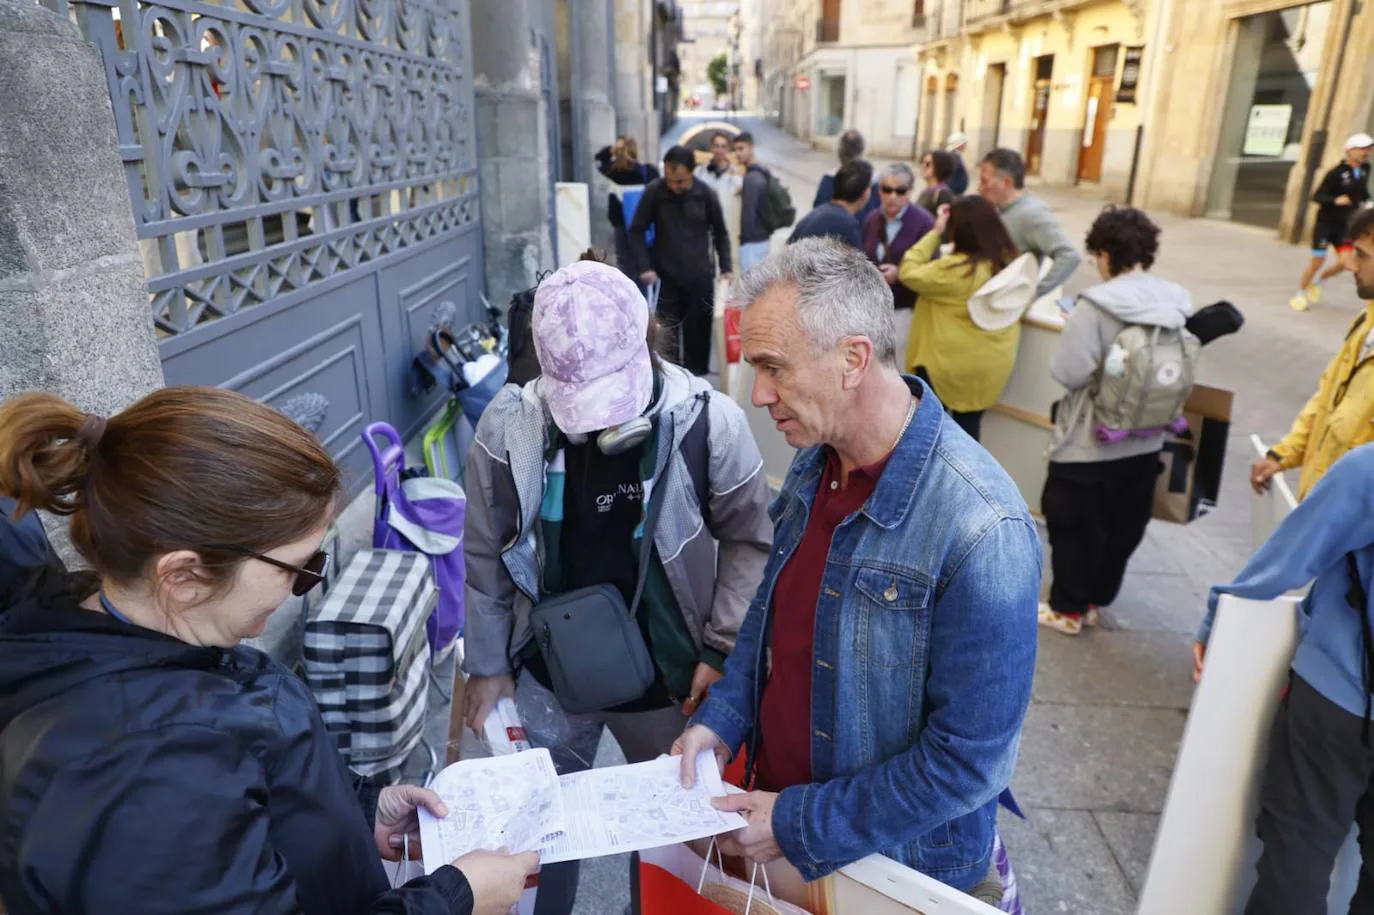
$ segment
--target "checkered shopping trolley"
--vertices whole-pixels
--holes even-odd
[[[396,779],[409,756],[421,742],[426,717],[430,654],[425,624],[439,598],[428,558],[422,553],[393,550],[363,550],[352,559],[306,627],[304,639],[305,674],[328,729],[346,763],[353,771],[385,783]]]

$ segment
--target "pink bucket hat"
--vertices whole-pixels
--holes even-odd
[[[646,339],[649,315],[647,302],[635,284],[616,267],[586,260],[569,265],[538,284],[531,318],[534,340],[542,372],[545,396],[555,423],[567,434],[586,434],[617,426],[641,415],[649,405],[653,389],[652,365]]]

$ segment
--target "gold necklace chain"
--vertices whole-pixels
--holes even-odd
[[[889,452],[894,452],[902,437],[906,434],[915,414],[917,403],[913,397],[911,402],[903,424]]]

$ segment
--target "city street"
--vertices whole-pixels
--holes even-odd
[[[1223,495],[1218,510],[1186,527],[1155,522],[1132,562],[1121,599],[1104,614],[1104,628],[1073,639],[1042,631],[1034,701],[1027,721],[1014,791],[1029,817],[1024,823],[1004,813],[1001,825],[1030,915],[1059,912],[1125,915],[1132,912],[1145,875],[1192,691],[1190,645],[1210,585],[1229,579],[1250,553],[1249,435],[1258,433],[1267,443],[1284,434],[1361,306],[1348,276],[1334,280],[1321,307],[1300,315],[1286,305],[1307,256],[1305,249],[1281,243],[1268,232],[1225,222],[1185,219],[1165,214],[1155,216],[1163,230],[1162,254],[1154,272],[1187,286],[1199,306],[1226,298],[1243,311],[1247,322],[1241,332],[1210,345],[1204,352],[1200,381],[1236,392]],[[756,134],[761,160],[789,187],[800,216],[808,210],[819,177],[835,167],[832,155],[815,151],[759,119],[741,117],[735,122]],[[624,863],[611,859],[587,863],[578,913],[620,911],[607,900],[626,898]],[[1032,189],[1055,208],[1071,238],[1081,240],[1102,202],[1084,191]],[[1086,263],[1069,285],[1070,293],[1097,281]],[[665,142],[701,119],[685,117]]]

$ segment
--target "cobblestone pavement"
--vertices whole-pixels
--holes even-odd
[[[1001,824],[1030,914],[1129,915],[1142,885],[1192,691],[1189,645],[1210,584],[1227,580],[1250,554],[1249,435],[1258,433],[1267,443],[1282,435],[1309,395],[1361,306],[1348,276],[1334,280],[1321,307],[1300,315],[1286,306],[1307,256],[1304,248],[1280,243],[1269,232],[1228,223],[1155,214],[1163,230],[1162,253],[1154,272],[1187,286],[1199,305],[1227,299],[1246,313],[1243,331],[1205,348],[1199,381],[1236,392],[1223,495],[1216,511],[1186,527],[1154,522],[1131,564],[1121,598],[1104,615],[1104,628],[1075,639],[1042,633],[1033,704],[1028,717],[1014,789],[1029,817],[1025,822],[1004,815]],[[832,154],[818,152],[760,120],[744,118],[739,122],[757,136],[761,162],[775,170],[804,214],[821,174],[835,167]],[[610,858],[587,865],[578,913],[620,912],[628,901],[625,862]],[[1054,207],[1072,239],[1081,240],[1102,202],[1086,192],[1073,189],[1031,188]],[[1086,264],[1068,284],[1071,292],[1096,282],[1095,272]],[[602,760],[615,759],[615,746],[607,740]]]

